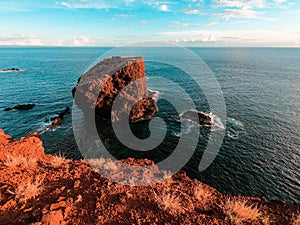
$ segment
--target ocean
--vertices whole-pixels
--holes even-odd
[[[214,187],[223,193],[235,195],[265,196],[269,199],[277,199],[291,201],[300,201],[300,65],[300,49],[286,48],[190,48],[189,50],[201,58],[207,65],[217,80],[223,94],[226,107],[226,121],[220,121],[218,129],[226,128],[223,143],[216,158],[210,166],[203,172],[198,172],[198,166],[206,146],[208,139],[216,130],[205,127],[200,128],[200,137],[194,154],[190,161],[185,165],[184,169],[190,177],[198,179]],[[76,84],[78,79],[84,72],[98,61],[99,57],[112,48],[0,48],[0,70],[15,67],[25,71],[17,73],[0,73],[1,80],[0,97],[0,127],[15,139],[22,137],[33,131],[43,131],[48,124],[45,120],[56,115],[67,107],[73,107],[72,89]],[[171,65],[158,62],[146,61],[147,84],[150,89],[159,92],[159,116],[166,120],[168,125],[168,131],[164,142],[150,152],[137,152],[127,148],[117,141],[109,128],[103,128],[100,135],[102,141],[116,158],[122,158],[133,156],[138,158],[147,157],[157,162],[169,156],[177,143],[181,132],[188,132],[196,124],[188,124],[186,128],[181,131],[178,122],[179,116],[174,107],[163,98],[166,93],[174,93],[175,98],[178,91],[169,86],[159,86],[155,80],[156,76],[163,77],[179,84],[192,98],[198,110],[209,112],[210,108],[204,91],[195,85],[183,71]],[[82,157],[75,141],[72,124],[72,117],[70,114],[57,129],[45,131],[42,137],[46,153],[55,154],[62,153],[67,157],[77,159]],[[170,54],[170,49],[161,47],[154,48],[144,48],[145,55],[159,54],[161,58]],[[27,111],[3,111],[7,107],[25,103],[35,103],[36,107]],[[132,127],[133,133],[144,139],[148,134],[147,124],[137,124]],[[172,55],[184,64],[189,65],[189,61],[179,55]]]

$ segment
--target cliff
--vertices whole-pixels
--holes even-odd
[[[156,101],[148,95],[148,91],[146,81],[146,76],[144,66],[144,61],[143,57],[111,57],[100,62],[80,77],[77,85],[72,91],[72,93],[76,103],[83,111],[88,118],[95,115],[96,119],[111,121],[118,121],[120,118],[119,114],[123,112],[130,112],[130,121],[133,122],[150,119],[157,111]],[[112,111],[113,104],[117,96],[121,97],[121,100],[115,111]],[[126,88],[126,92],[120,92]]]
[[[299,225],[300,218],[299,214],[300,203],[290,204],[280,201],[268,201],[263,198],[254,197],[228,196],[222,194],[213,188],[196,180],[191,180],[185,173],[180,172],[162,182],[143,187],[136,187],[114,183],[99,174],[84,160],[80,161],[67,160],[60,156],[45,155],[42,143],[38,138],[28,137],[14,140],[0,129],[0,224],[30,224],[35,225],[46,224],[51,225],[66,224],[189,224],[271,224],[286,225],[290,224]],[[116,165],[110,160],[99,159],[94,161],[106,172],[113,173]],[[143,160],[127,159],[123,162],[136,165],[147,165],[154,163],[149,160]],[[165,171],[149,171],[148,177]],[[132,172],[124,170],[123,176],[132,176]]]

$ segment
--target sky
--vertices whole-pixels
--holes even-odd
[[[65,0],[61,1],[43,0],[0,0],[0,46],[118,46],[133,42],[150,41],[169,42],[189,46],[220,46],[224,47],[241,46],[250,47],[254,46],[275,47],[300,47],[300,0],[294,0]]]

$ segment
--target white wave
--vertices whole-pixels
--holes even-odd
[[[192,110],[186,110],[179,115],[182,120],[184,121],[188,121],[193,123],[199,126],[206,127],[211,127],[212,129],[212,131],[217,130],[224,130],[225,128],[225,127],[221,119],[216,115],[211,112],[208,113],[200,111]],[[182,118],[185,113],[190,111],[191,113],[191,111],[197,113],[202,113],[207,115],[212,119],[213,125],[201,125],[198,123],[190,119],[184,118]]]
[[[244,126],[244,124],[240,121],[233,118],[228,118],[227,121],[227,129],[226,133],[227,137],[228,137],[235,140],[239,139],[240,135],[246,133]]]
[[[9,69],[5,70],[0,70],[0,73],[13,73],[24,72],[24,70],[20,69],[18,71]]]
[[[158,91],[153,90],[149,89],[148,90],[149,96],[153,98],[157,101],[160,99],[161,93]]]
[[[225,128],[225,126],[222,121],[221,118],[220,118],[216,115],[212,113],[210,113],[210,116],[213,118],[214,124],[212,127],[214,128],[212,129],[220,130],[224,130]]]

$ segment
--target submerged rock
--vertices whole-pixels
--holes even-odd
[[[51,121],[53,122],[49,125],[48,126],[47,128],[52,129],[61,124],[66,116],[69,114],[70,114],[71,110],[69,107],[66,107],[66,108],[63,112],[59,113],[59,115],[46,120],[46,122]]]
[[[194,122],[200,123],[200,125],[206,125],[210,126],[214,125],[214,121],[212,116],[210,114],[202,112],[194,111],[185,111],[181,116],[181,118],[193,121]]]
[[[35,107],[37,105],[35,104],[20,104],[22,105],[17,105],[13,107],[9,107],[4,109],[6,111],[15,110],[13,109],[18,110],[29,110]]]
[[[73,96],[77,105],[82,109],[87,118],[90,118],[95,115],[96,119],[115,122],[120,120],[122,116],[127,113],[130,121],[134,122],[151,119],[158,110],[155,99],[149,96],[146,81],[146,76],[144,68],[144,61],[143,57],[111,57],[100,62],[79,78],[77,86],[72,91]],[[116,106],[116,110],[112,111],[114,102],[118,96],[120,105]],[[123,91],[125,87],[126,91],[122,92]]]
[[[12,68],[8,69],[0,70],[0,72],[4,73],[11,72],[20,72],[24,71],[18,68]]]

